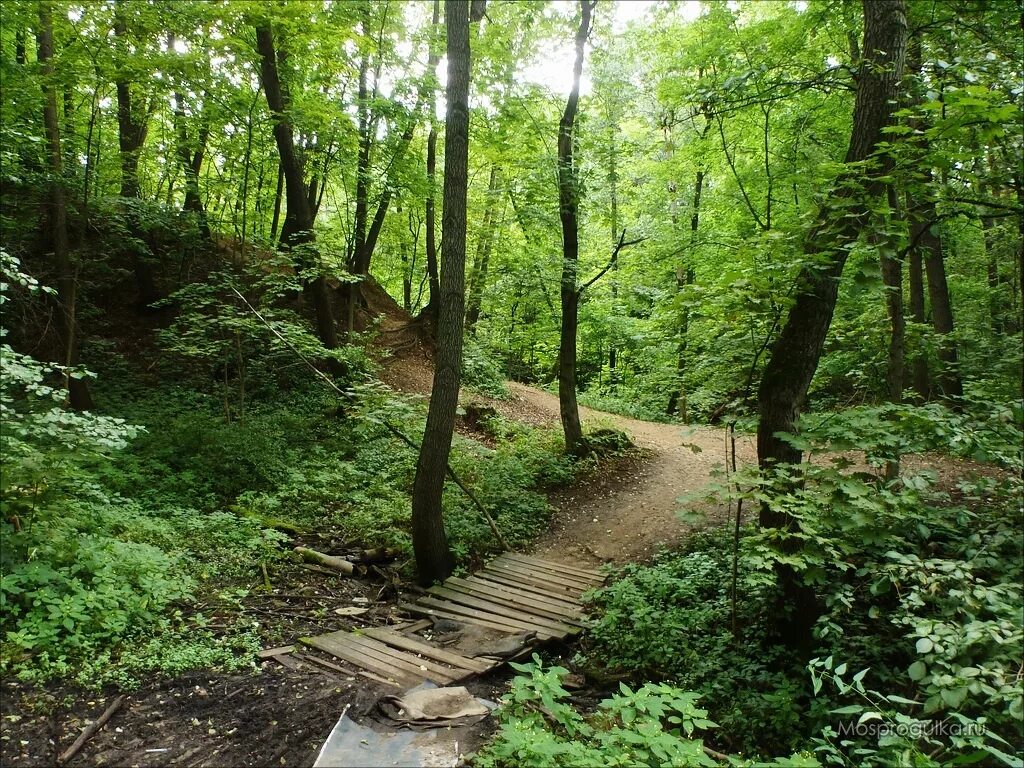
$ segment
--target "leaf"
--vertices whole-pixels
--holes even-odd
[[[927,667],[925,663],[919,660],[910,665],[908,669],[908,674],[911,680],[916,682],[922,680],[927,673]]]
[[[919,639],[916,644],[916,649],[919,654],[926,654],[931,652],[935,646],[930,638],[925,637]]]

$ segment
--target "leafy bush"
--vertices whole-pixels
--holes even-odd
[[[462,366],[462,382],[464,386],[471,388],[483,394],[498,398],[508,398],[508,392],[505,373],[500,363],[494,359],[488,351],[471,337],[464,339]]]
[[[494,740],[472,758],[477,768],[497,768],[526,765],[549,766],[714,766],[720,763],[705,750],[703,733],[719,726],[708,717],[708,711],[697,706],[700,695],[671,685],[648,683],[635,690],[620,682],[619,692],[600,702],[595,712],[585,716],[569,703],[569,694],[561,684],[568,670],[558,666],[546,667],[535,653],[532,663],[510,665],[520,673],[512,682],[510,692],[503,697],[498,714],[500,728]],[[820,765],[812,756],[795,755],[763,765],[811,768]],[[732,762],[737,765],[749,764],[733,756]]]

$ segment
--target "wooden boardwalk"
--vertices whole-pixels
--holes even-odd
[[[605,577],[597,571],[543,560],[509,551],[493,559],[477,573],[465,578],[451,577],[442,584],[430,588],[427,595],[399,607],[411,614],[476,626],[499,636],[518,635],[528,639],[521,652],[528,652],[538,643],[556,639],[562,640],[581,631],[583,627],[582,593],[602,585]],[[301,639],[302,643],[335,657],[375,680],[407,689],[428,680],[443,687],[483,673],[505,662],[503,658],[487,656],[470,656],[440,647],[412,632],[428,624],[423,621],[402,631],[381,627],[335,632]],[[303,656],[305,660],[317,662],[316,658]]]

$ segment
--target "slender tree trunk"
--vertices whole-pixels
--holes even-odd
[[[870,221],[871,199],[884,191],[877,170],[848,169],[818,214],[818,223],[805,237],[803,252],[814,259],[814,267],[803,267],[797,278],[794,303],[776,341],[761,380],[758,397],[760,415],[757,438],[759,464],[765,471],[781,463],[799,464],[803,454],[779,434],[796,432],[796,420],[818,364],[837,300],[839,280],[850,248]],[[903,0],[863,0],[864,33],[850,144],[845,159],[847,166],[866,162],[884,136],[883,129],[889,124],[903,73],[907,38],[906,8]],[[776,569],[784,601],[777,625],[784,642],[801,655],[810,649],[811,629],[819,611],[813,591],[792,568],[778,563]],[[798,522],[783,511],[762,505],[759,524],[764,528],[779,528],[797,532]],[[789,537],[783,547],[791,554],[799,550],[799,538]]]
[[[922,333],[927,321],[925,301],[923,264],[920,249],[912,248],[908,254],[908,280],[910,296],[909,301],[911,319],[918,329],[916,335]],[[918,342],[914,351],[912,364],[913,372],[913,388],[918,399],[923,402],[928,400],[930,396],[930,377],[927,358],[922,344]]]
[[[278,165],[277,182],[275,192],[271,227],[270,232],[270,239],[273,241],[277,236],[280,221],[284,184],[284,166],[280,159]]]
[[[560,414],[567,452],[579,455],[585,448],[577,400],[576,385],[578,309],[580,295],[578,284],[578,182],[573,154],[575,118],[577,114],[585,44],[590,32],[592,12],[595,4],[592,0],[580,0],[581,17],[575,40],[576,53],[573,70],[573,85],[559,125],[558,144],[558,166],[559,210],[563,239],[563,264],[560,287],[561,307],[561,320],[558,375]]]
[[[903,295],[902,261],[897,257],[891,236],[880,241],[880,265],[885,294],[885,301],[890,324],[890,341],[888,349],[886,382],[888,400],[895,404],[901,403],[904,384],[905,326]],[[891,226],[901,219],[895,188],[890,184],[888,190]]]
[[[37,33],[38,59],[42,69],[43,113],[49,163],[49,189],[48,214],[57,279],[57,325],[61,348],[60,364],[68,369],[76,367],[79,362],[80,335],[78,329],[76,308],[77,292],[75,269],[71,263],[61,145],[54,83],[52,10],[49,0],[40,0],[38,7],[39,27]],[[90,410],[93,404],[86,380],[72,376],[67,370],[64,377],[70,406],[76,410]]]
[[[935,382],[941,396],[945,399],[960,398],[963,393],[959,372],[957,346],[952,336],[954,324],[943,253],[942,241],[934,223],[937,219],[934,202],[928,200],[919,214],[915,215],[912,234],[923,257],[934,330],[938,338],[938,353],[940,366],[935,375]]]
[[[189,137],[183,95],[179,90],[174,93],[174,117],[177,147],[177,154],[185,180],[185,195],[183,210],[195,214],[198,220],[199,231],[203,239],[209,241],[211,234],[200,192],[199,179],[205,152],[205,146],[208,134],[208,129],[205,124],[199,130],[194,150]],[[173,47],[173,35],[170,43]]]
[[[137,307],[144,311],[161,298],[156,282],[153,264],[141,250],[142,229],[136,210],[140,194],[138,167],[141,151],[146,139],[148,128],[148,117],[146,105],[135,103],[130,83],[124,70],[120,70],[115,81],[118,108],[119,146],[121,157],[121,183],[120,196],[128,201],[125,206],[125,218],[129,234],[135,242],[130,245],[137,290]],[[128,55],[127,29],[123,9],[123,0],[116,0],[114,8],[114,30],[121,58]]]
[[[424,435],[417,464],[412,497],[412,537],[420,584],[445,580],[455,568],[443,522],[442,496],[457,407],[461,370],[464,301],[469,130],[468,96],[470,80],[469,3],[464,0],[448,0],[445,5],[448,65],[446,100],[445,170],[441,250],[443,263],[434,379]]]
[[[272,29],[268,26],[256,27],[257,47],[260,56],[262,82],[272,117],[273,131],[285,179],[285,192],[287,200],[287,211],[280,239],[282,247],[289,250],[303,245],[302,254],[308,254],[308,248],[314,243],[313,220],[301,165],[295,150],[292,126],[287,115],[286,99],[279,77]],[[304,290],[311,298],[315,312],[318,335],[325,348],[332,350],[338,347],[337,330],[329,288],[323,275],[319,275],[304,285]],[[337,359],[327,358],[328,369],[336,376],[344,376],[345,368]],[[320,266],[308,255],[301,255],[296,266],[299,270]]]
[[[499,224],[498,205],[503,196],[500,189],[501,179],[501,170],[496,166],[492,166],[490,175],[484,219],[479,234],[476,254],[470,275],[468,291],[466,322],[466,331],[472,336],[476,336],[476,327],[481,311],[482,295],[487,279],[490,254]]]

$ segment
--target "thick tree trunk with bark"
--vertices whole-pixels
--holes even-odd
[[[449,0],[445,5],[448,65],[445,149],[445,169],[441,252],[443,263],[441,277],[435,370],[426,424],[415,475],[412,498],[412,536],[419,580],[424,585],[446,579],[455,567],[444,527],[442,497],[455,420],[460,385],[465,291],[466,212],[468,178],[469,119],[468,100],[470,73],[469,3],[464,0]]]
[[[278,73],[277,58],[272,29],[267,25],[256,28],[257,48],[260,58],[262,83],[272,117],[273,133],[278,150],[284,177],[287,210],[280,238],[281,246],[286,249],[294,249],[301,246],[309,247],[314,243],[313,218],[301,164],[295,149],[292,126],[286,113],[287,103]],[[314,307],[318,335],[325,348],[332,350],[338,348],[338,338],[330,291],[323,276],[319,275],[303,286]],[[339,361],[329,358],[326,365],[335,376],[345,375],[344,367]],[[295,267],[300,270],[318,266],[311,263],[309,255],[301,255]]]
[[[576,53],[573,70],[573,85],[559,125],[558,142],[558,168],[559,210],[563,240],[563,264],[560,287],[561,307],[561,322],[558,367],[558,381],[560,414],[567,452],[576,454],[585,449],[576,392],[577,337],[579,293],[578,282],[578,183],[573,153],[575,119],[578,107],[585,44],[590,32],[592,13],[595,3],[591,0],[580,0],[581,17],[575,40]]]
[[[840,277],[850,248],[869,222],[873,199],[883,192],[883,184],[875,171],[857,167],[843,174],[819,212],[817,225],[806,235],[803,250],[816,264],[802,268],[797,278],[794,303],[776,341],[762,377],[758,395],[760,417],[757,436],[759,466],[766,470],[783,463],[797,464],[802,460],[802,453],[778,434],[796,431],[796,420],[816,369],[835,308]],[[904,68],[907,36],[906,9],[903,0],[863,0],[864,34],[850,144],[844,161],[849,165],[867,161],[885,135],[881,132],[890,122]],[[780,613],[779,628],[785,642],[799,653],[807,652],[811,638],[810,629],[818,614],[815,596],[791,567],[779,565],[776,569],[783,595],[785,613]],[[763,528],[798,529],[797,521],[784,512],[762,505],[759,522]],[[785,546],[795,552],[800,544],[792,537]]]
[[[43,112],[50,179],[49,184],[48,215],[57,280],[56,321],[61,348],[60,364],[70,369],[78,365],[80,344],[76,306],[77,295],[76,274],[71,262],[67,218],[66,194],[64,187],[62,152],[54,86],[52,9],[49,0],[41,0],[38,7],[40,25],[37,34],[38,58],[42,71]],[[73,377],[66,372],[64,377],[70,406],[76,410],[89,410],[94,406],[86,380]]]

